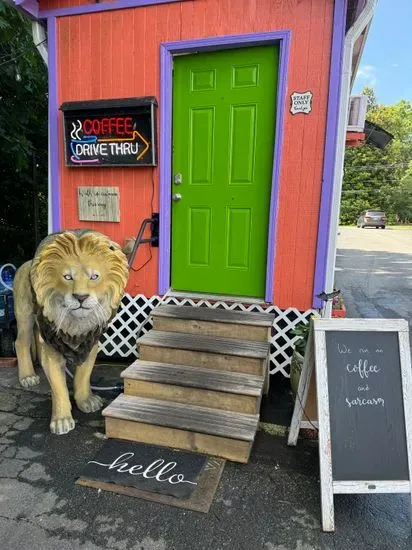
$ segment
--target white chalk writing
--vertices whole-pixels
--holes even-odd
[[[181,472],[166,476],[177,467],[177,462],[165,462],[162,458],[158,459],[146,466],[138,464],[136,465],[130,465],[126,461],[134,458],[134,452],[128,452],[122,454],[113,461],[107,464],[94,461],[89,461],[88,464],[96,464],[111,470],[115,470],[119,473],[124,473],[137,476],[140,475],[146,479],[154,479],[159,482],[167,482],[173,485],[183,483],[197,485],[197,483],[186,480]]]
[[[358,363],[353,365],[349,364],[346,365],[346,370],[351,374],[357,374],[363,379],[368,378],[370,374],[376,374],[380,372],[380,369],[375,365],[369,365],[368,360],[366,359],[359,359]]]
[[[364,398],[358,397],[351,399],[350,400],[347,396],[345,399],[346,403],[349,408],[353,407],[374,406],[380,406],[384,407],[385,405],[385,401],[382,397],[368,398]]]
[[[344,354],[348,353],[348,354],[352,353],[350,348],[348,348],[345,344],[341,344],[337,343],[338,351],[340,354]]]

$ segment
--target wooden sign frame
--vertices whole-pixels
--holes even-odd
[[[80,221],[115,222],[120,222],[120,209],[119,204],[120,200],[119,191],[119,187],[97,186],[79,186],[77,190],[78,216]]]
[[[307,402],[308,394],[314,368],[315,359],[314,356],[313,320],[311,318],[308,339],[305,351],[304,360],[300,376],[291,423],[288,436],[288,446],[296,446],[299,434],[299,430],[304,427],[302,419],[305,412],[304,410]],[[318,424],[313,426],[317,428]]]
[[[334,507],[333,502],[334,494],[363,493],[409,493],[409,500],[412,511],[412,376],[409,340],[409,330],[408,321],[401,319],[314,319],[311,323],[310,332],[289,434],[288,445],[296,445],[310,381],[315,363],[319,435],[319,447],[322,524],[323,531],[334,531]],[[399,353],[405,426],[405,431],[409,476],[408,480],[379,480],[333,481],[328,379],[326,339],[327,331],[344,331],[393,332],[398,333]]]

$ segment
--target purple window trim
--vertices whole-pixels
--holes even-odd
[[[321,198],[318,231],[314,286],[313,307],[318,308],[322,307],[322,301],[317,297],[324,289],[326,274],[326,262],[329,237],[334,176],[334,167],[337,148],[337,138],[342,68],[347,6],[347,0],[336,0],[334,10],[332,43],[329,86],[327,118]]]
[[[80,6],[76,6],[64,8],[60,8],[45,10],[40,10],[38,13],[38,18],[41,19],[52,17],[86,14],[114,10],[132,8],[169,3],[180,2],[190,0],[116,0],[112,2],[102,2],[94,4],[89,4]]]
[[[280,180],[280,172],[283,138],[283,128],[287,86],[287,77],[290,43],[290,31],[273,32],[215,37],[193,40],[180,41],[161,44],[161,86],[160,109],[160,210],[159,261],[159,295],[165,294],[170,289],[170,266],[171,256],[170,243],[171,221],[171,205],[170,201],[172,173],[171,159],[172,155],[171,147],[172,137],[171,123],[172,119],[172,62],[174,53],[189,53],[193,51],[211,51],[230,48],[279,43],[280,47],[280,59],[277,98],[277,109],[271,197],[269,225],[265,299],[270,304],[273,299],[273,286],[275,263],[276,229]]]
[[[57,23],[55,17],[50,17],[47,24],[48,42],[48,80],[49,133],[49,177],[51,181],[51,206],[52,230],[55,231],[61,229],[60,185],[59,162],[59,139],[58,110],[58,94],[57,85],[58,81],[57,66]]]

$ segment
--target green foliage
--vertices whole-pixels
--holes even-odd
[[[403,100],[393,105],[379,105],[376,101],[375,92],[370,88],[364,88],[362,93],[368,96],[368,108],[367,119],[383,128],[394,136],[393,141],[383,150],[367,145],[363,145],[357,148],[347,148],[345,156],[345,167],[342,192],[341,213],[341,223],[345,225],[354,224],[362,211],[368,209],[383,209],[387,214],[389,223],[412,221],[412,103]]]
[[[362,95],[366,95],[368,98],[367,112],[369,113],[376,109],[377,105],[376,95],[372,87],[365,86],[362,91]]]
[[[292,331],[293,335],[299,338],[295,343],[295,348],[298,353],[303,356],[305,355],[305,351],[309,335],[310,326],[309,322],[305,323],[301,321]]]
[[[401,180],[401,184],[393,195],[393,201],[396,214],[396,221],[398,222],[405,223],[412,222],[412,160],[404,175]]]
[[[9,261],[19,264],[24,260],[30,258],[35,247],[35,217],[34,204],[38,204],[40,237],[47,233],[47,70],[33,42],[30,22],[21,14],[4,2],[0,2],[0,179],[1,185],[0,218],[0,264]],[[37,166],[37,188],[33,184],[33,166],[35,156]]]

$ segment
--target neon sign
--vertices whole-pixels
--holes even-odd
[[[155,108],[157,104],[155,98],[149,98],[134,98],[118,100],[92,101],[64,103],[61,108],[64,114],[65,146],[65,157],[67,166],[121,166],[156,165],[155,146]]]

